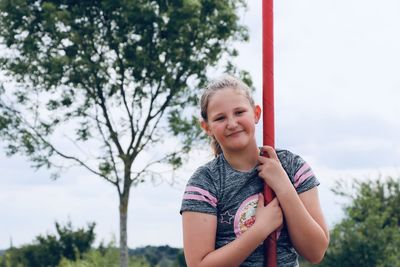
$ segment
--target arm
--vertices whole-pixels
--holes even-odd
[[[329,243],[329,232],[323,217],[322,211],[320,207],[317,188],[314,188],[298,195],[296,191],[291,183],[289,178],[281,165],[277,156],[273,148],[269,147],[262,148],[267,152],[270,158],[260,157],[259,174],[265,181],[275,192],[282,208],[287,226],[290,238],[296,251],[309,261],[316,264],[322,260]]]
[[[319,263],[323,258],[329,243],[329,233],[328,228],[324,220],[318,197],[318,190],[316,187],[298,195],[294,188],[290,187],[291,190],[289,190],[277,196],[280,202],[284,213],[289,235],[293,245],[300,255],[312,263]]]
[[[218,249],[215,249],[215,243],[217,224],[217,216],[208,214],[195,212],[183,212],[182,218],[183,222],[183,233],[184,249],[186,261],[189,267],[208,266],[216,267],[221,266],[239,266],[265,239],[269,234],[282,224],[282,213],[276,198],[268,205],[264,207],[264,198],[260,193],[256,214],[256,220],[253,226],[251,227],[238,238],[226,245]],[[262,222],[268,221],[267,224]]]

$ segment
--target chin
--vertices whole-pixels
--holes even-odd
[[[247,149],[248,148],[248,144],[238,144],[236,145],[232,145],[228,147],[228,150],[235,151],[243,151]]]

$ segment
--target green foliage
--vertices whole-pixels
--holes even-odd
[[[58,266],[59,267],[115,267],[119,266],[119,250],[112,244],[101,250],[97,248],[97,250],[93,249],[83,255],[82,258],[75,261],[63,258]],[[130,257],[129,267],[150,267],[145,258],[141,256],[134,257]]]
[[[186,267],[186,265],[182,249],[172,248],[168,246],[162,246],[158,247],[150,246],[146,246],[146,247],[130,250],[130,256],[129,267]],[[112,242],[106,247],[102,247],[98,249],[93,249],[84,254],[82,258],[75,261],[63,259],[57,267],[118,267],[118,250]]]
[[[149,246],[133,249],[135,250],[130,250],[129,254],[137,257],[142,256],[146,259],[150,266],[165,267],[186,267],[186,265],[182,249],[173,248],[167,245],[165,246],[159,246],[157,247],[153,246]]]
[[[24,1],[2,0],[0,4],[0,44],[7,49],[0,56],[0,70],[17,82],[16,86],[0,90],[0,138],[9,145],[5,148],[10,155],[20,153],[28,156],[36,168],[58,166],[52,160],[55,156],[67,158],[84,166],[84,162],[59,151],[50,141],[52,133],[61,127],[75,127],[75,132],[68,139],[81,145],[99,136],[101,154],[97,158],[100,162],[91,167],[92,171],[112,181],[119,181],[118,170],[108,167],[117,165],[116,158],[129,159],[128,166],[143,149],[165,139],[165,133],[170,133],[183,139],[183,148],[174,152],[187,153],[200,137],[196,121],[189,116],[175,116],[176,111],[183,114],[197,104],[198,89],[206,80],[206,72],[210,66],[216,66],[224,54],[232,58],[238,54],[230,43],[234,41],[248,40],[247,28],[239,24],[237,10],[245,6],[245,0],[205,0],[155,1],[139,0],[133,1],[111,0],[79,1]],[[177,158],[166,156],[165,161],[179,168],[181,161]],[[236,69],[232,64],[228,62],[227,71],[238,72],[249,78],[248,73]],[[172,118],[166,127],[159,124],[164,115]]]
[[[34,240],[33,244],[24,245],[19,248],[10,248],[3,256],[1,262],[2,266],[9,267],[19,266],[28,267],[38,267],[57,266],[63,257],[71,260],[75,260],[89,250],[95,238],[94,230],[95,224],[93,223],[88,225],[88,229],[81,228],[76,230],[74,230],[70,222],[65,226],[60,226],[57,222],[56,225],[57,235],[48,234],[46,235],[40,235]]]
[[[6,254],[0,257],[0,267],[15,267],[38,266],[76,267],[115,267],[119,266],[119,251],[114,242],[112,242],[106,246],[101,245],[96,249],[91,249],[82,253],[78,253],[80,257],[76,257],[73,259],[67,258],[64,254],[58,262],[59,263],[53,262],[49,265],[49,261],[43,262],[35,262],[36,265],[34,265],[24,258],[27,254],[19,254],[20,256],[17,260],[15,257],[15,253],[22,248],[14,248],[12,251],[8,250]],[[182,249],[174,248],[167,246],[154,247],[153,245],[130,250],[129,263],[128,267],[186,267],[186,265]],[[60,251],[55,251],[58,256],[61,252],[61,247],[59,246]]]
[[[76,230],[73,229],[71,222],[70,222],[65,226],[61,226],[56,222],[56,227],[59,237],[58,242],[61,243],[62,252],[62,256],[68,259],[74,260],[82,254],[89,250],[91,246],[95,239],[95,232],[94,234],[95,223],[88,224],[88,229],[81,228]]]
[[[331,239],[330,246],[323,262],[320,266],[340,266],[344,267],[357,266],[371,266],[387,267],[400,266],[400,179],[388,178],[385,180],[371,180],[365,181],[357,180],[353,181],[352,190],[348,190],[343,185],[339,185],[335,188],[334,192],[339,195],[350,198],[351,202],[345,209],[345,218],[332,229],[331,234]]]

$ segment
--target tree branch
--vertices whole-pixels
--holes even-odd
[[[106,137],[102,129],[100,120],[99,119],[97,113],[97,107],[96,109],[96,124],[104,142],[106,145],[108,149],[108,152],[110,156],[110,158],[113,164],[113,169],[116,179],[116,184],[119,194],[121,193],[121,189],[119,183],[121,180],[119,176],[118,171],[116,167],[117,165],[115,159],[113,155],[112,147],[110,143],[108,142]]]
[[[103,115],[106,121],[106,125],[110,133],[110,137],[113,141],[117,148],[120,156],[124,156],[124,152],[120,143],[118,139],[118,135],[115,131],[113,127],[107,110],[106,101],[103,94],[103,91],[96,75],[96,71],[93,71],[93,77],[96,84],[95,85],[95,92],[93,92],[93,99],[94,99],[96,104],[97,104],[101,107]],[[91,64],[92,66],[96,66],[95,62],[92,60],[90,55],[86,55],[84,54],[86,58]],[[83,83],[81,84],[85,87],[87,91],[91,93],[91,88],[87,88],[89,87]],[[97,99],[101,99],[98,102]],[[97,51],[96,49],[96,53],[98,53]]]
[[[131,142],[127,149],[127,153],[129,156],[129,152],[136,134],[133,123],[133,117],[132,113],[129,108],[128,105],[126,97],[124,88],[125,76],[125,70],[123,62],[120,56],[119,50],[115,49],[120,67],[121,83],[119,87],[121,96],[123,100],[124,106],[128,115],[130,125],[131,135]]]
[[[100,106],[102,110],[103,115],[106,121],[106,125],[108,129],[110,132],[110,136],[117,148],[120,156],[124,156],[124,152],[120,143],[118,139],[118,134],[114,131],[107,109],[106,105],[106,101],[103,94],[103,91],[99,84],[97,84],[96,89],[97,95],[100,100],[100,102],[97,102]]]
[[[153,107],[154,102],[157,97],[158,96],[162,85],[162,81],[159,81],[159,82],[158,86],[154,95],[152,94],[151,93],[151,98],[149,106],[149,108],[147,116],[142,128],[139,134],[139,136],[134,147],[133,149],[132,147],[132,152],[133,153],[129,154],[132,159],[136,158],[135,157],[139,152],[138,148],[140,147],[141,141],[147,129],[148,125],[153,118],[151,114]],[[132,144],[130,148],[131,149],[134,140],[131,140],[131,144]]]
[[[162,117],[165,110],[163,110],[160,115],[157,119],[153,126],[152,130],[151,130],[150,134],[147,135],[147,138],[141,146],[137,149],[137,153],[140,153],[144,148],[152,139],[154,133]]]
[[[4,108],[11,112],[21,121],[33,132],[35,137],[40,139],[50,150],[54,152],[61,157],[67,159],[71,160],[76,162],[85,168],[89,171],[101,177],[107,181],[115,185],[117,183],[111,180],[107,177],[100,173],[96,171],[83,162],[83,161],[76,157],[67,155],[56,149],[54,145],[53,145],[43,137],[41,133],[36,130],[33,126],[31,126],[29,122],[23,118],[19,111],[16,110],[7,105],[3,105]]]
[[[147,172],[150,167],[156,164],[160,164],[162,163],[170,157],[174,155],[174,154],[178,154],[183,152],[183,150],[179,150],[181,151],[176,151],[166,155],[160,159],[147,163],[142,169],[141,171],[137,172],[135,176],[131,179],[133,183],[133,181],[138,180],[143,173]]]

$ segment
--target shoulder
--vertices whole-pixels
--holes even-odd
[[[281,163],[284,167],[298,168],[305,163],[304,159],[302,158],[298,155],[288,150],[282,149],[276,149],[276,152],[279,159]]]
[[[196,169],[192,176],[192,178],[194,177],[198,177],[199,176],[204,177],[204,176],[212,178],[216,178],[215,174],[218,172],[219,167],[223,164],[223,161],[220,154],[217,157],[213,159],[201,166]]]
[[[221,165],[223,162],[222,158],[218,155],[217,157],[196,169],[190,178],[188,182],[188,185],[192,185],[194,184],[198,186],[210,188],[209,187],[216,189],[217,186],[221,177],[219,170]]]
[[[300,156],[288,150],[280,149],[276,149],[276,152],[280,161],[282,165],[296,189],[299,193],[310,189],[320,184],[319,183],[315,175],[309,164]]]
[[[183,197],[181,209],[181,214],[185,211],[191,211],[216,215],[217,213],[217,207],[220,189],[221,188],[219,180],[221,176],[217,174],[218,164],[220,159],[218,157],[197,168],[193,174],[188,181],[185,190]]]
[[[276,152],[279,159],[282,165],[286,171],[290,174],[294,174],[306,164],[308,165],[303,158],[296,154],[288,150],[284,149],[276,149]]]

